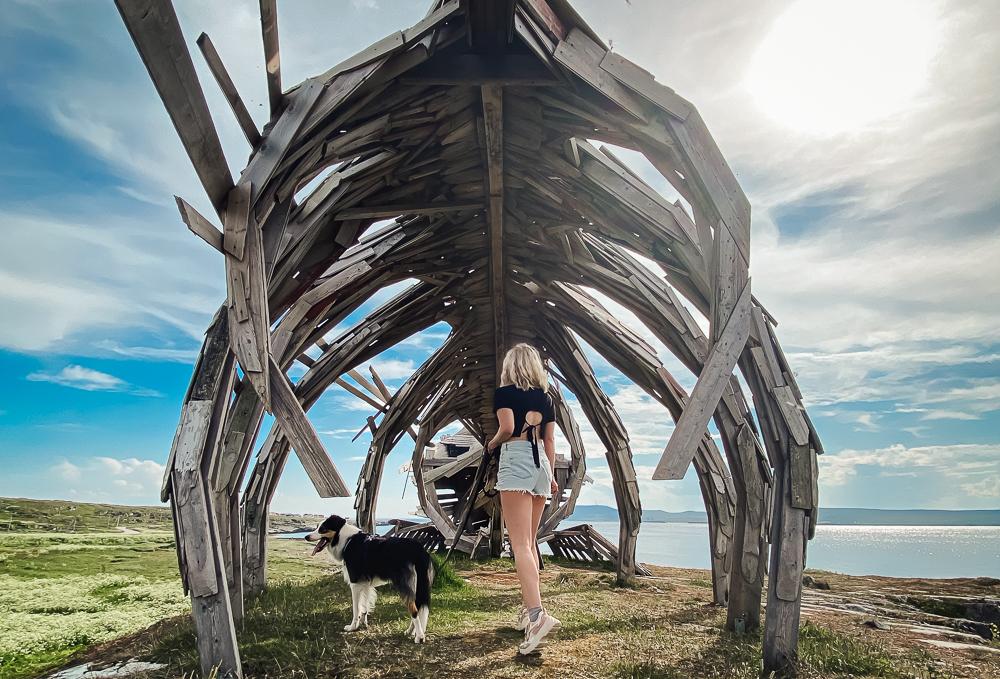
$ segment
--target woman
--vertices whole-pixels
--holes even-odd
[[[529,344],[519,343],[508,351],[503,360],[500,386],[494,391],[494,407],[499,425],[497,433],[487,445],[487,451],[501,446],[496,488],[500,493],[502,512],[509,536],[521,589],[522,606],[516,627],[525,631],[525,638],[518,649],[521,654],[531,653],[546,636],[561,626],[560,621],[548,613],[541,604],[539,566],[537,554],[537,532],[547,498],[559,491],[553,474],[555,453],[553,404],[547,392],[547,376],[538,351]],[[539,455],[538,444],[539,437],[544,441],[544,455]]]

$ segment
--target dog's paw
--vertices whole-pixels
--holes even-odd
[[[356,631],[359,627],[360,626],[356,623],[352,622],[352,623],[345,625],[343,629],[346,632],[351,632]]]

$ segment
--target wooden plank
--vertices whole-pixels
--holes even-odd
[[[343,221],[357,219],[381,219],[409,215],[428,215],[482,209],[485,204],[481,201],[453,201],[451,202],[406,204],[356,207],[340,210],[334,217],[335,221]]]
[[[201,238],[220,253],[224,253],[223,244],[223,232],[212,224],[193,207],[181,198],[175,195],[175,200],[181,215],[182,220],[193,233]]]
[[[599,67],[607,51],[583,32],[580,28],[574,27],[569,32],[567,36],[557,44],[554,57],[561,65],[579,77],[604,96],[640,121],[645,121],[645,115],[634,95],[616,79]]]
[[[812,467],[812,458],[814,454],[808,445],[790,444],[789,449],[789,458],[788,463],[790,478],[791,506],[800,509],[811,510],[814,505],[812,493],[813,488]]]
[[[201,182],[213,205],[221,216],[229,192],[233,185],[233,180],[192,61],[170,0],[116,0],[116,5]]]
[[[800,446],[808,445],[810,431],[794,393],[789,385],[774,388],[772,392],[795,443]]]
[[[304,122],[316,103],[324,89],[322,85],[314,79],[310,79],[289,96],[289,101],[272,128],[263,139],[240,178],[240,183],[252,183],[259,193],[264,190],[275,170],[287,152],[290,144],[299,132]],[[252,202],[256,203],[259,195],[254,195]]]
[[[684,174],[689,186],[697,190],[703,208],[718,216],[730,229],[745,260],[749,262],[750,214],[750,204],[726,161],[697,110],[693,109],[683,123],[670,117],[666,121],[673,143],[680,157],[691,171]]]
[[[334,382],[349,392],[367,403],[378,410],[381,410],[385,408],[385,404],[375,400],[343,379],[339,377]]]
[[[370,382],[356,369],[350,369],[346,372],[362,386],[366,389],[378,399],[383,397],[379,390]]]
[[[721,221],[716,227],[715,232],[713,260],[713,292],[710,308],[710,333],[712,341],[717,340],[739,297],[745,287],[748,271],[748,263],[739,251],[728,227]]]
[[[312,483],[321,497],[347,497],[351,495],[349,490],[323,446],[316,431],[306,415],[287,377],[270,355],[269,365],[271,388],[271,410],[281,431],[290,442]]]
[[[692,111],[692,105],[677,94],[670,88],[656,82],[654,76],[627,59],[618,54],[608,51],[600,63],[602,69],[613,76],[620,82],[679,120],[684,121]]]
[[[675,480],[683,478],[687,468],[693,458],[706,427],[720,400],[732,372],[749,336],[750,314],[750,286],[748,282],[735,309],[718,341],[713,346],[692,392],[687,406],[679,419],[661,458],[652,476],[653,480]]]
[[[261,135],[248,111],[220,57],[213,43],[206,33],[202,33],[198,38],[197,43],[207,64],[224,96],[229,104],[234,115],[249,144],[253,148],[257,148],[261,141]]]
[[[265,406],[269,408],[270,394],[269,380],[266,365],[270,353],[269,320],[262,241],[259,224],[250,215],[249,202],[252,186],[242,183],[235,187],[224,217],[224,246],[226,251],[227,303],[230,316],[230,346]]]
[[[223,246],[226,252],[242,262],[244,257],[249,217],[250,197],[250,185],[242,185],[232,191],[227,205],[224,224]]]
[[[281,111],[283,100],[281,80],[280,55],[278,33],[276,0],[260,0],[260,18],[264,52],[268,94],[269,98],[271,117],[275,117]]]
[[[324,83],[342,74],[387,58],[414,44],[425,36],[428,32],[449,19],[454,14],[460,10],[460,0],[450,0],[405,31],[398,31],[381,39],[323,73],[319,78]]]
[[[545,0],[524,0],[522,4],[526,7],[533,19],[539,23],[554,41],[560,41],[566,38],[568,30],[559,17],[553,10]]]

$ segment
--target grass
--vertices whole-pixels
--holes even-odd
[[[18,498],[0,498],[0,533],[31,533],[50,532],[79,534],[117,532],[125,530],[172,532],[172,519],[170,509],[166,506],[130,506],[77,502],[61,500],[41,500]],[[270,529],[274,532],[290,532],[317,525],[322,517],[315,515],[302,515],[271,513],[269,521]]]
[[[434,677],[517,677],[540,676],[650,678],[758,679],[761,665],[760,635],[735,636],[723,631],[725,610],[711,604],[703,570],[674,571],[624,587],[616,586],[613,571],[591,569],[549,556],[542,573],[543,602],[564,622],[561,630],[539,655],[519,656],[515,649],[522,635],[512,627],[521,601],[512,562],[507,559],[472,561],[457,552],[445,567],[437,554],[427,643],[417,646],[404,634],[409,618],[396,593],[382,589],[367,629],[345,635],[342,627],[350,620],[350,593],[338,569],[324,555],[309,559],[307,546],[296,540],[269,541],[269,588],[249,604],[237,632],[246,677]],[[0,679],[24,679],[71,661],[138,659],[166,664],[166,669],[144,675],[150,679],[198,675],[198,662],[187,597],[181,592],[170,533],[149,532],[129,535],[101,533],[78,535],[0,534]],[[867,677],[939,679],[929,654],[874,644],[861,628],[841,630],[808,622],[801,629],[799,661],[801,678]]]

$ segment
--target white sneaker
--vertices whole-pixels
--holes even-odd
[[[561,626],[561,622],[557,619],[549,614],[543,609],[540,613],[537,619],[533,622],[529,621],[525,631],[525,640],[519,645],[518,649],[520,654],[527,654],[532,652],[542,643],[545,636],[552,632],[557,631]]]
[[[525,630],[527,626],[530,619],[529,614],[527,607],[522,606],[519,611],[519,613],[515,625],[515,629],[521,631]]]

